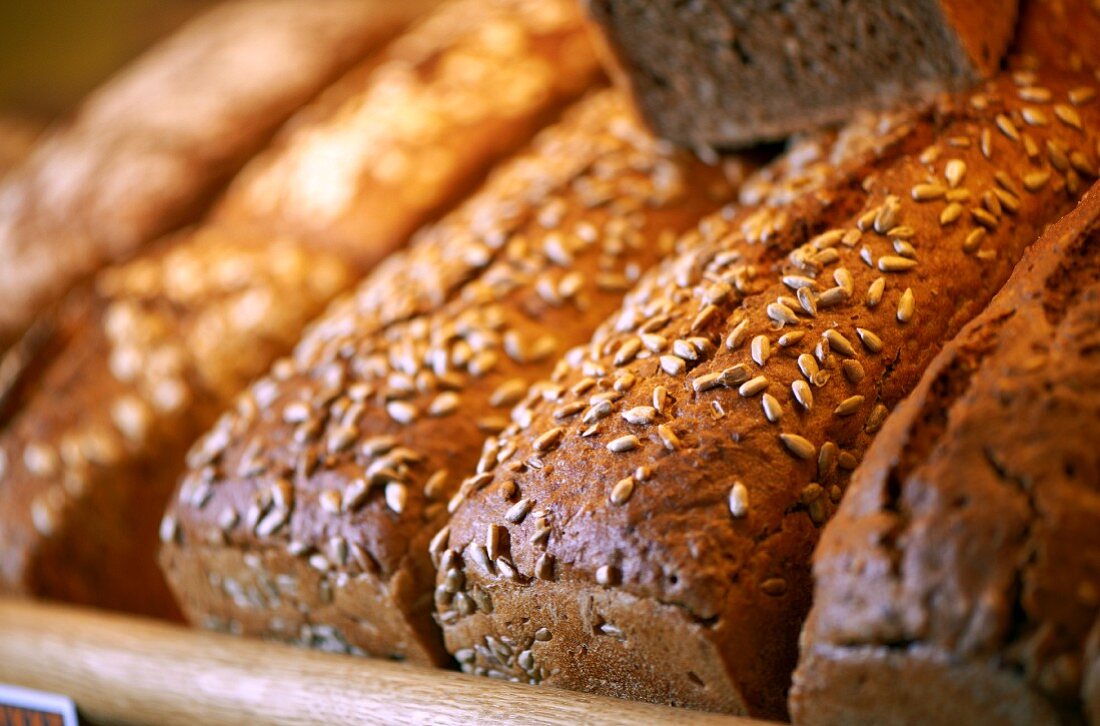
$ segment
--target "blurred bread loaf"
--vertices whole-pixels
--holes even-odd
[[[0,179],[0,341],[11,340],[44,308],[58,299],[71,285],[104,264],[127,257],[145,243],[196,218],[217,191],[288,116],[361,57],[392,36],[430,2],[421,0],[397,3],[357,0],[234,0],[207,11],[142,56],[85,100],[70,119],[45,133],[28,157]]]
[[[597,78],[598,71],[575,10],[564,0],[453,0],[401,38],[399,46],[419,49],[415,62],[388,50],[352,72],[298,115],[273,148],[253,161],[222,199],[223,209],[248,210],[257,200],[252,194],[274,168],[280,185],[305,191],[280,198],[280,216],[214,220],[161,241],[126,264],[105,270],[66,298],[57,314],[44,314],[0,366],[0,513],[0,591],[37,595],[154,614],[178,612],[155,563],[157,526],[193,439],[210,427],[239,391],[289,349],[309,320],[400,238],[398,230],[419,226],[452,196],[471,190],[493,160],[511,150]],[[327,177],[334,150],[347,166],[365,170],[391,151],[409,155],[418,168],[433,167],[430,180],[410,171],[402,188],[431,205],[391,203],[391,216],[365,214],[390,195],[369,173]],[[351,143],[357,128],[386,129],[427,106],[437,109],[432,144],[407,148],[384,132],[370,143]],[[356,218],[314,216],[316,199],[342,198]],[[470,99],[495,95],[512,101],[465,116],[460,109]],[[513,70],[511,74],[455,73],[454,66],[476,70],[486,57]],[[438,19],[459,16],[465,24],[441,34]],[[404,286],[410,296],[418,288],[438,294],[430,278]],[[547,71],[567,50],[572,62]],[[412,79],[394,86],[393,75],[408,73]],[[453,163],[431,165],[442,154]]]

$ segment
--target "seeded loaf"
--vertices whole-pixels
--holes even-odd
[[[279,124],[348,67],[395,33],[431,0],[390,3],[379,0],[321,0],[304,4],[295,0],[252,0],[222,4],[198,17],[89,96],[69,122],[48,132],[24,162],[9,172],[0,184],[0,340],[13,338],[48,304],[57,300],[73,283],[107,262],[127,257],[143,244],[191,220],[247,158],[261,148]]]
[[[242,238],[206,228],[163,243],[163,249],[119,268],[107,268],[96,277],[94,290],[75,290],[51,322],[55,329],[22,367],[21,376],[6,381],[9,400],[0,445],[0,589],[163,616],[177,612],[151,557],[140,550],[156,540],[157,523],[187,447],[242,387],[287,348],[323,303],[347,284],[348,269],[340,260],[293,242],[264,236]]]
[[[548,383],[535,387],[513,413],[514,424],[493,443],[502,453],[489,483],[467,495],[438,544],[452,568],[440,570],[440,584],[452,579],[480,606],[473,614],[441,607],[446,645],[467,671],[625,697],[773,717],[782,717],[800,624],[810,605],[810,556],[820,528],[834,510],[848,475],[888,412],[912,388],[939,346],[986,305],[1038,231],[1070,206],[1097,169],[1100,105],[1088,101],[1096,82],[1091,75],[1029,71],[999,76],[971,92],[942,98],[865,161],[780,204],[746,209],[644,278],[588,345],[567,355]],[[511,517],[502,489],[528,504],[528,517]]]
[[[539,139],[534,151],[505,165],[486,188],[437,225],[404,255],[406,267],[479,257],[479,266],[446,287],[441,307],[382,326],[379,316],[350,304],[338,305],[313,326],[291,360],[279,364],[198,444],[190,457],[191,468],[166,516],[161,561],[188,618],[206,626],[341,651],[437,664],[445,658],[439,632],[431,618],[434,575],[427,544],[448,517],[447,503],[464,474],[477,468],[483,439],[506,426],[508,410],[529,381],[548,372],[559,351],[588,337],[598,321],[619,304],[623,290],[665,251],[675,235],[730,198],[731,187],[719,169],[708,168],[645,133],[621,95],[607,89],[586,99]],[[405,289],[384,277],[367,279],[365,287],[386,285],[391,296],[403,296]],[[446,238],[446,248],[425,245]]]
[[[1079,722],[1084,701],[1096,696],[1082,691],[1088,636],[1100,613],[1100,551],[1096,526],[1100,519],[1100,394],[1100,187],[1094,187],[1077,209],[1053,226],[1029,251],[995,301],[937,356],[913,393],[891,417],[854,476],[836,516],[825,529],[814,557],[815,597],[790,700],[796,723],[905,723],[1030,724]]]
[[[375,253],[359,251],[337,223],[332,244],[326,244],[319,224],[298,235],[271,231],[258,220],[247,225],[214,220],[197,233],[162,242],[171,261],[201,259],[211,265],[178,263],[176,270],[158,268],[160,257],[136,262],[120,274],[149,280],[150,306],[180,306],[179,316],[198,316],[196,332],[186,326],[156,323],[153,334],[139,330],[128,337],[126,321],[111,329],[124,338],[106,346],[101,329],[116,317],[103,318],[102,307],[127,306],[127,297],[103,301],[87,289],[73,294],[59,323],[46,314],[0,367],[0,445],[12,463],[0,476],[0,552],[0,591],[41,595],[159,615],[176,610],[155,562],[156,525],[184,464],[184,453],[196,437],[211,426],[245,384],[291,348],[307,322],[326,303],[350,287],[361,264]],[[448,41],[436,32],[410,31],[441,65],[472,64],[481,52],[499,60],[495,44],[505,44],[512,65],[526,69],[549,61],[553,50],[585,37],[565,4],[515,0],[494,5],[491,13],[468,9],[505,38],[471,28]],[[124,423],[108,418],[119,392],[130,392],[149,405],[142,428],[153,429],[84,473],[81,459],[64,455],[70,439],[89,429],[107,436],[129,436]],[[559,70],[557,84],[475,120],[453,120],[468,132],[481,124],[500,129],[505,114],[512,125],[507,139],[564,103],[566,91],[591,79],[594,66],[590,63]],[[430,77],[420,84],[416,99],[438,97],[441,109],[470,96],[513,95],[512,85],[529,87],[529,79],[522,76],[475,75]],[[358,68],[343,83],[343,102],[395,122],[405,101],[378,93],[389,81],[362,77]],[[295,120],[296,133],[342,146],[346,132],[320,110],[333,101],[330,93]],[[471,184],[489,160],[512,142],[502,138],[463,155],[461,162],[439,173],[451,185]],[[325,167],[332,145],[303,150],[288,146],[254,163],[279,167],[281,152],[302,161],[303,169]],[[220,323],[219,289],[235,280],[243,295],[226,315],[242,315],[241,324]],[[309,199],[291,197],[282,204],[295,219],[308,217]],[[265,267],[250,258],[270,239],[270,268],[287,274],[265,277]],[[317,254],[316,283],[292,266]],[[105,518],[106,501],[117,511],[109,515],[128,525],[98,529],[93,520]],[[385,147],[347,148],[342,158],[356,162]],[[355,197],[364,191],[359,179],[351,179],[347,189],[331,184],[328,191]],[[435,295],[437,279],[405,281],[407,290],[428,289]],[[200,372],[161,384],[161,373],[193,368]],[[445,18],[477,1],[462,0],[439,9]],[[155,379],[133,392],[138,368]],[[77,556],[74,542],[103,541]],[[402,213],[406,223],[426,213],[411,207]],[[67,486],[74,467],[80,469],[80,484]],[[249,291],[248,276],[254,274],[261,289]],[[229,197],[247,193],[248,184],[230,190]],[[413,189],[423,181],[410,175],[405,185]],[[367,236],[358,242],[367,247],[378,241]],[[543,38],[539,43],[521,41],[527,35]],[[189,294],[183,301],[174,297],[181,289]],[[74,404],[88,412],[74,417]],[[557,36],[538,35],[556,27]],[[225,240],[212,248],[206,239]],[[368,184],[366,195],[380,193]],[[213,265],[218,252],[227,258]]]
[[[600,69],[582,27],[582,16],[570,0],[460,0],[445,3],[376,57],[364,63],[293,120],[269,149],[237,178],[214,214],[221,223],[251,224],[293,235],[351,258],[365,269],[382,258],[425,222],[467,195],[495,161],[524,143],[569,101],[596,82]]]
[[[734,0],[707,2],[654,3],[637,0],[584,0],[587,9],[602,31],[620,72],[652,126],[664,137],[699,148],[740,146],[847,120],[857,108],[887,108],[924,97],[937,90],[965,88],[996,71],[1013,33],[1017,0],[923,0],[901,3],[878,0],[773,2]]]

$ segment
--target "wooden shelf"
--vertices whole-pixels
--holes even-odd
[[[750,726],[760,722],[564,691],[502,682],[397,663],[316,652],[284,645],[198,631],[150,620],[55,605],[0,599],[0,682],[64,694],[74,699],[82,714],[96,722],[147,724],[350,724],[379,723],[580,724]]]

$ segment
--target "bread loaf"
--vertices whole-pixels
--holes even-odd
[[[222,223],[253,225],[294,235],[318,247],[335,250],[365,269],[403,242],[415,229],[468,194],[494,162],[523,144],[554,115],[596,81],[600,69],[582,28],[581,14],[569,0],[468,0],[444,3],[382,53],[362,64],[290,123],[273,145],[235,180],[213,215]]]
[[[312,327],[290,361],[281,362],[192,450],[191,467],[167,515],[162,560],[187,617],[206,626],[293,641],[321,648],[436,663],[444,657],[438,629],[431,620],[434,577],[427,544],[448,517],[446,504],[464,474],[477,468],[485,438],[506,426],[508,409],[529,381],[548,372],[558,352],[587,338],[599,320],[618,305],[625,287],[664,252],[676,234],[729,198],[730,188],[719,171],[701,166],[644,133],[618,93],[604,90],[580,103],[559,125],[543,133],[533,151],[498,170],[487,187],[428,232],[401,258],[406,274],[423,265],[446,271],[445,260],[476,261],[475,267],[441,287],[440,306],[408,304],[417,314],[389,324],[366,302],[375,292],[401,298],[406,288],[381,273],[362,284],[372,290],[335,307]]]
[[[782,3],[736,0],[716,2],[657,3],[634,0],[584,0],[589,11],[602,30],[623,77],[646,116],[660,134],[677,142],[703,148],[743,145],[848,120],[855,109],[869,107],[888,108],[905,101],[918,100],[936,90],[965,88],[996,71],[1014,29],[1017,0],[923,0],[899,3],[870,0],[815,2],[804,0]]]
[[[1051,724],[1079,722],[1084,699],[1095,714],[1095,693],[1082,692],[1082,675],[1087,665],[1086,642],[1100,615],[1100,558],[1096,524],[1100,519],[1100,393],[1100,185],[1030,249],[999,296],[936,357],[912,395],[893,414],[856,472],[835,518],[826,527],[814,558],[815,594],[790,702],[796,723],[883,723]]]
[[[47,314],[0,366],[0,447],[9,463],[0,469],[0,591],[40,595],[153,614],[177,612],[155,562],[156,525],[184,464],[186,448],[211,425],[244,385],[287,351],[322,305],[350,287],[361,265],[379,255],[378,244],[392,242],[389,221],[372,228],[365,220],[358,238],[337,218],[329,240],[320,221],[265,225],[260,218],[243,223],[220,220],[161,244],[165,251],[97,277],[98,291],[76,291],[64,306],[59,324]],[[358,167],[387,150],[385,143],[346,146],[349,130],[325,109],[354,108],[355,127],[376,116],[394,124],[430,103],[441,115],[435,123],[454,129],[453,139],[444,129],[433,148],[440,152],[466,144],[451,167],[437,167],[431,181],[410,174],[404,189],[430,196],[442,185],[452,194],[473,184],[487,164],[592,79],[595,68],[576,14],[565,0],[510,0],[486,5],[478,0],[459,0],[439,9],[442,18],[480,18],[474,25],[445,38],[431,17],[401,40],[426,54],[413,97],[390,96],[392,64],[383,64],[377,77],[358,67],[338,88],[301,112],[277,149],[254,162],[260,170],[279,169],[308,177],[279,176],[286,185],[310,187],[310,170],[326,170],[336,147],[342,161]],[[363,197],[375,206],[384,190],[369,175],[327,179],[323,193],[355,201]],[[108,460],[85,462],[72,442],[89,431],[112,440],[125,439]],[[198,323],[153,320],[130,331],[129,317],[110,311],[138,305]],[[463,117],[458,110],[469,98],[495,95],[513,99],[496,110]],[[514,67],[514,75],[455,74],[434,69],[482,66],[486,57]],[[291,195],[280,202],[287,220],[309,220],[312,198]],[[244,181],[227,192],[226,204],[244,209],[257,182]],[[407,294],[437,295],[439,278],[403,281]],[[545,85],[545,67],[569,48],[576,63],[559,68],[552,83]],[[427,209],[410,205],[399,210],[402,226],[426,220]],[[128,428],[135,416],[152,432],[130,439]],[[118,278],[137,280],[121,288],[109,281]],[[248,171],[248,180],[262,179],[264,173]],[[499,131],[494,139],[484,139],[486,129]],[[312,139],[303,147],[286,139]],[[430,164],[427,149],[417,163]],[[514,87],[536,89],[527,96]]]
[[[894,131],[890,143],[789,200],[745,209],[728,220],[714,218],[708,234],[642,280],[588,345],[565,357],[547,384],[534,387],[513,413],[514,424],[492,444],[500,453],[490,482],[470,491],[439,540],[440,582],[477,603],[476,611],[441,608],[446,645],[467,671],[630,698],[781,717],[800,625],[810,605],[810,556],[820,528],[833,512],[848,476],[887,414],[910,391],[939,346],[984,307],[1041,229],[1071,205],[1097,171],[1100,105],[1092,101],[1094,76],[1031,70],[1004,74],[968,93],[939,98],[934,107]],[[516,518],[505,491],[532,510]]]
[[[149,551],[174,476],[190,443],[246,383],[291,345],[306,322],[347,283],[347,267],[335,257],[268,236],[227,236],[214,229],[202,229],[165,242],[163,250],[97,276],[94,290],[78,291],[62,305],[49,340],[25,366],[14,400],[10,400],[0,443],[0,591],[32,594],[163,616],[177,612]]]
[[[251,0],[226,3],[203,14],[153,49],[89,97],[67,123],[47,133],[27,159],[5,176],[0,184],[0,340],[15,337],[46,305],[57,300],[73,283],[108,262],[126,257],[143,244],[193,219],[218,189],[288,116],[354,62],[392,36],[429,2],[422,0],[397,3],[332,0],[304,3],[293,0]]]

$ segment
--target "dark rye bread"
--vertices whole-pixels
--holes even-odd
[[[895,724],[948,723],[1028,724],[1080,722],[1083,700],[1094,720],[1097,692],[1081,689],[1089,661],[1085,644],[1100,618],[1100,240],[1100,189],[1097,185],[1080,204],[1033,245],[993,303],[938,354],[912,395],[894,412],[857,470],[837,514],[826,528],[814,556],[815,602],[802,637],[802,656],[790,697],[795,723],[818,724],[857,723]]]
[[[361,57],[394,35],[431,0],[396,3],[356,0],[249,0],[227,3],[207,11],[137,60],[87,99],[68,122],[46,133],[26,160],[0,181],[0,341],[12,338],[76,282],[108,262],[121,260],[157,237],[196,218],[221,185],[261,146],[287,117]]]
[[[402,243],[427,220],[450,207],[472,190],[495,161],[524,144],[571,100],[595,83],[601,71],[582,27],[582,17],[571,0],[462,0],[444,3],[377,56],[369,59],[292,120],[271,146],[237,178],[213,214],[222,223],[255,225],[278,232],[294,234],[315,246],[335,250],[366,269]]]
[[[137,259],[126,274],[150,276],[150,304],[178,307],[178,315],[202,319],[196,332],[167,324],[154,340],[141,337],[109,346],[101,342],[106,323],[98,295],[90,289],[74,292],[57,323],[45,314],[13,353],[0,363],[0,446],[12,463],[0,476],[0,591],[46,596],[154,614],[176,611],[155,561],[156,525],[184,467],[185,450],[210,425],[247,383],[288,351],[320,307],[353,285],[361,264],[377,255],[377,239],[365,223],[358,242],[337,225],[330,245],[318,224],[298,236],[265,229],[259,219],[247,225],[210,222],[199,230],[197,240],[186,234],[162,243],[173,260],[197,256],[208,264],[179,264],[177,271],[144,272],[161,257]],[[156,406],[157,380],[136,392],[152,406],[150,426],[172,433],[131,442],[117,458],[87,469],[80,487],[65,488],[72,467],[26,465],[25,454],[32,447],[31,461],[55,459],[86,415],[111,435],[127,433],[106,417],[117,391],[133,389],[135,368],[157,378],[164,369],[158,348],[185,349],[189,364],[203,373],[181,382],[196,391],[165,389],[186,396],[178,405]],[[410,32],[431,48],[436,64],[476,64],[480,54],[499,59],[503,43],[516,67],[537,66],[586,37],[575,20],[560,29],[553,42],[524,43],[525,32],[536,36],[547,28],[546,12],[557,5],[560,18],[570,18],[565,1],[516,0],[495,4],[485,26],[508,29],[500,35],[472,30],[448,40],[437,33]],[[463,152],[462,162],[439,173],[450,188],[469,188],[493,156],[509,148],[518,133],[565,104],[569,89],[582,86],[594,75],[591,61],[560,71],[553,87],[475,120],[455,121],[465,131],[449,141],[456,148],[480,127],[509,129],[496,140]],[[245,290],[253,273],[261,285],[265,268],[250,258],[265,244],[271,245],[272,267],[317,255],[316,290],[298,275],[277,276],[236,304],[244,322],[234,328],[203,311],[218,300],[204,301],[204,290],[216,297],[223,277],[233,273]],[[379,147],[344,147],[345,130],[311,105],[295,122],[297,134],[318,140],[305,156],[293,146],[279,147],[309,170],[332,162],[332,148],[342,149],[342,161],[356,164],[381,152]],[[507,78],[474,74],[468,77],[433,76],[419,85],[415,106],[429,97],[436,108],[447,109],[473,96],[514,96],[511,85],[529,85],[523,75]],[[345,104],[356,106],[363,119],[377,114],[394,122],[404,101],[376,92],[389,81],[361,77],[359,69],[344,82]],[[368,178],[350,178],[328,186],[328,192],[353,198],[379,194]],[[445,18],[463,8],[484,19],[479,0],[458,0],[439,9]],[[282,202],[290,217],[307,218],[308,200],[295,197]],[[423,288],[437,294],[436,279],[406,280],[407,292]],[[214,265],[207,238],[222,239],[223,260]],[[401,213],[405,224],[425,220],[425,211],[408,208]],[[281,165],[278,152],[254,162],[264,167]],[[190,286],[200,293],[179,301],[172,292]],[[251,184],[234,185],[228,197],[246,196]],[[106,517],[130,525],[100,528]],[[78,550],[80,541],[102,541],[104,545]],[[279,326],[275,336],[253,314]],[[154,284],[160,276],[170,288],[162,294]],[[422,181],[410,175],[405,186],[415,189]],[[217,397],[203,394],[216,382]],[[105,514],[105,495],[114,511]]]
[[[177,613],[163,580],[157,576],[152,550],[160,515],[188,446],[245,385],[291,345],[309,319],[349,281],[347,266],[333,256],[267,235],[227,235],[216,229],[203,229],[160,243],[161,249],[124,266],[100,271],[93,289],[73,291],[53,320],[48,342],[27,361],[25,376],[6,402],[0,456],[0,592],[29,594],[163,616]]]
[[[836,506],[848,476],[890,409],[912,388],[939,346],[984,307],[1041,229],[1071,205],[1097,170],[1100,104],[1087,102],[1096,81],[1089,75],[1029,71],[999,76],[968,93],[942,97],[860,164],[844,166],[818,186],[781,203],[746,209],[663,265],[629,294],[621,312],[602,325],[590,344],[566,356],[549,383],[533,388],[495,445],[504,452],[490,482],[458,506],[438,552],[452,564],[439,575],[480,606],[474,613],[443,608],[445,643],[468,671],[625,697],[774,717],[782,716],[801,623],[811,603],[810,557],[820,529]],[[511,517],[501,489],[528,503],[530,516]],[[617,396],[614,381],[624,376],[634,384]]]
[[[427,544],[448,518],[447,503],[465,474],[476,470],[485,438],[508,425],[507,412],[529,382],[548,373],[560,352],[587,338],[640,273],[667,252],[675,236],[729,199],[733,190],[719,169],[709,168],[645,133],[622,95],[606,89],[587,98],[538,139],[532,152],[498,169],[489,185],[428,232],[402,258],[406,269],[475,257],[479,265],[443,287],[441,306],[408,304],[420,313],[385,326],[381,316],[354,304],[369,299],[364,293],[332,309],[313,326],[290,360],[280,362],[192,451],[191,467],[165,519],[164,568],[188,618],[205,626],[347,652],[439,664],[445,657],[439,632],[431,618],[434,575]],[[382,274],[362,283],[396,297],[408,294],[400,283]]]
[[[966,88],[995,72],[1014,30],[1017,0],[917,0],[909,2],[874,0],[796,0],[780,3],[769,0],[731,0],[679,2],[646,2],[639,0],[583,0],[589,12],[603,32],[624,82],[632,91],[645,116],[661,136],[698,148],[724,148],[784,137],[792,133],[848,120],[858,108],[886,108],[925,97],[938,90]]]

